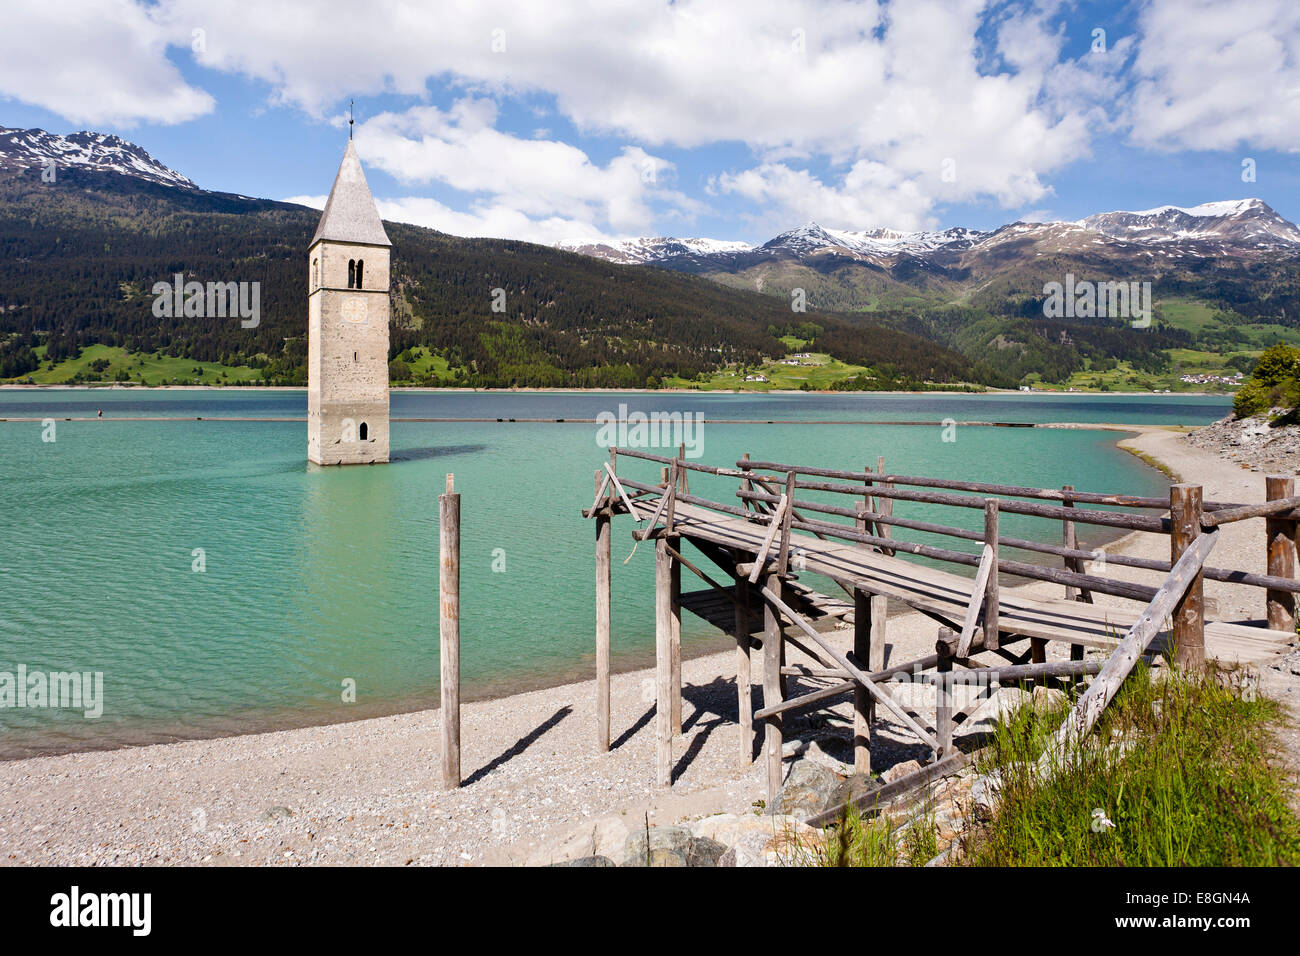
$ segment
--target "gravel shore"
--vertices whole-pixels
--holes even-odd
[[[462,706],[462,765],[467,783],[454,793],[441,790],[439,778],[439,712],[431,711],[281,732],[13,761],[0,765],[0,864],[392,864],[461,865],[537,863],[614,816],[633,829],[716,813],[748,814],[765,795],[762,763],[743,760],[736,718],[734,651],[684,661],[683,736],[674,743],[677,782],[669,793],[654,787],[653,671],[616,674],[612,681],[614,749],[602,755],[595,750],[595,681],[580,682]],[[1179,432],[1149,428],[1122,443],[1157,459],[1181,476],[1204,484],[1206,498],[1251,502],[1263,500],[1263,477],[1191,444]],[[791,719],[787,751],[824,750],[828,759],[847,756],[846,704],[831,713]],[[1262,524],[1253,522],[1225,527],[1212,563],[1257,571],[1264,569]],[[888,628],[891,660],[904,660],[931,652],[937,625],[902,608],[892,608]],[[1261,592],[1206,582],[1213,616],[1261,618],[1264,604]],[[876,771],[926,754],[914,740],[883,721],[872,751]],[[1167,537],[1135,533],[1109,550],[1168,559]],[[1160,575],[1111,566],[1107,573],[1156,584]],[[1295,675],[1270,690],[1288,696],[1295,693]],[[1055,586],[1035,583],[1030,590],[1054,595]],[[762,676],[756,660],[755,698]],[[844,647],[852,635],[837,631]]]

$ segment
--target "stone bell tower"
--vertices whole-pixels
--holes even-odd
[[[389,324],[390,243],[376,208],[351,138],[309,250],[308,459],[320,465],[388,463],[390,443],[388,370]]]

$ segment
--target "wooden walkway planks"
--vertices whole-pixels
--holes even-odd
[[[865,546],[819,539],[798,532],[790,536],[790,547],[803,550],[801,559],[807,571],[858,584],[866,591],[894,598],[956,629],[960,627],[972,598],[972,579],[881,553]],[[1001,599],[1000,624],[1003,633],[1113,649],[1142,611],[1055,599],[1030,599],[1003,592]],[[728,516],[702,507],[676,502],[674,533],[757,556],[769,529],[767,523]],[[1286,634],[1232,623],[1206,622],[1207,655],[1226,662],[1260,661],[1286,645]],[[630,503],[638,518],[650,518],[658,498],[649,496]]]

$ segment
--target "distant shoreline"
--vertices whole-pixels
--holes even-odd
[[[642,387],[612,388],[560,388],[538,387],[495,388],[401,386],[390,386],[390,391],[424,393],[512,394],[519,393],[560,394],[671,394],[780,396],[820,395],[957,395],[968,396],[991,395],[1024,397],[1047,396],[1090,396],[1131,397],[1157,395],[1189,397],[1214,397],[1231,398],[1232,392],[1085,391],[1034,390],[1029,392],[988,387],[978,391],[962,391],[957,389],[853,391],[783,389],[761,390],[666,388],[650,389]],[[44,384],[0,383],[0,390],[109,391],[135,392],[170,391],[290,392],[305,391],[306,386],[230,385],[168,385],[146,386],[115,383],[69,385],[65,384]]]

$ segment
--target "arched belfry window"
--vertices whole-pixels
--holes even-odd
[[[319,258],[314,258],[312,264],[312,283],[313,289],[320,287],[320,275]]]
[[[355,275],[356,279],[356,288],[363,288],[363,260],[356,260],[356,271]]]
[[[357,284],[356,281],[356,275],[357,271],[356,266],[356,261],[350,259],[348,262],[348,279],[347,288],[355,288]]]
[[[359,427],[359,437],[362,442],[368,440],[368,423],[362,422]]]

